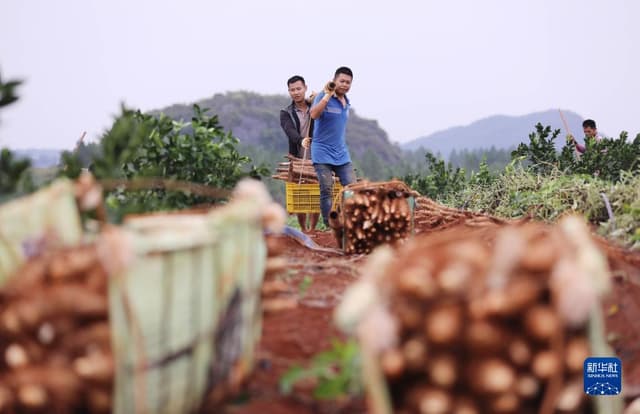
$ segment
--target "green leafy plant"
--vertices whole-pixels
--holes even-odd
[[[581,155],[578,161],[574,162],[572,171],[576,173],[589,174],[597,175],[599,178],[614,182],[620,180],[623,171],[640,172],[640,135],[639,133],[633,141],[628,142],[628,133],[623,131],[618,139],[604,138],[600,140],[590,139],[586,140],[586,149],[585,153]]]
[[[428,197],[435,199],[445,196],[450,193],[454,193],[460,191],[466,184],[466,180],[465,171],[460,168],[453,168],[451,163],[446,164],[444,160],[438,158],[430,152],[426,152],[425,157],[428,172],[424,175],[408,174],[401,179],[413,189]]]
[[[33,190],[33,181],[29,171],[31,164],[30,160],[26,159],[19,159],[7,148],[0,149],[0,201],[4,200],[17,193],[23,193]],[[0,108],[11,104],[18,100],[15,89],[22,83],[16,80],[5,82],[0,78]]]
[[[489,148],[461,149],[453,149],[449,155],[448,161],[455,167],[459,167],[468,172],[468,176],[472,175],[474,171],[478,171],[481,167],[480,163],[484,163],[489,171],[493,173],[497,173],[503,170],[506,165],[511,161],[511,149],[498,149],[493,146]]]
[[[91,160],[88,165],[84,164],[83,159],[79,151],[66,151],[62,153],[60,164],[60,175],[66,176],[70,178],[77,178],[83,167],[88,167],[93,174],[99,179],[114,178],[126,178],[125,166],[136,158],[136,153],[151,134],[154,127],[154,122],[141,120],[135,111],[128,109],[123,106],[121,115],[116,118],[112,126],[102,137],[97,145],[96,154]]]
[[[239,140],[220,126],[217,116],[206,116],[206,111],[194,104],[191,122],[176,121],[163,114],[156,116],[123,108],[122,114],[101,139],[99,149],[89,168],[98,179],[113,178],[132,180],[139,178],[155,178],[200,184],[219,189],[231,189],[242,177],[249,176],[258,178],[269,173],[265,167],[249,166],[250,158],[241,155],[237,148]],[[179,209],[201,204],[209,204],[218,200],[186,191],[179,192],[158,188],[154,188],[132,191],[120,188],[109,194],[106,201],[111,210],[121,213],[173,209]],[[71,176],[77,175],[82,164],[77,154],[64,154],[63,164],[68,166],[64,173]]]
[[[515,218],[530,217],[537,220],[552,222],[567,213],[581,214],[597,228],[598,233],[635,249],[640,247],[636,234],[640,224],[640,175],[626,171],[622,172],[619,180],[615,183],[587,174],[569,174],[556,170],[547,175],[536,174],[514,163],[488,185],[478,183],[470,184],[458,193],[449,194],[442,202],[453,207],[464,205],[467,209],[506,218]],[[603,195],[607,198],[612,208],[613,220],[608,213]]]
[[[523,159],[530,170],[536,173],[540,173],[547,174],[554,170],[560,168],[559,160],[554,141],[560,133],[559,128],[552,132],[550,126],[543,127],[539,122],[535,126],[536,130],[529,135],[529,144],[521,143],[512,153],[512,158],[519,158]]]
[[[30,191],[34,188],[29,170],[31,163],[29,159],[17,159],[10,150],[5,148],[0,151],[0,195],[7,195],[15,193],[22,193]]]
[[[527,168],[534,173],[551,174],[558,170],[575,174],[585,174],[597,176],[602,179],[615,182],[619,180],[623,171],[640,171],[640,134],[632,141],[628,142],[628,133],[623,131],[618,139],[606,138],[599,140],[592,138],[585,139],[586,151],[582,154],[577,154],[573,144],[565,143],[560,152],[557,152],[554,142],[561,130],[552,131],[549,126],[543,127],[539,122],[534,132],[529,135],[529,144],[521,143],[512,154],[512,159],[520,159]]]
[[[489,167],[485,156],[480,163],[478,172],[473,172],[468,182],[469,185],[482,185],[486,186],[489,185],[497,179],[497,174],[492,173]]]
[[[100,154],[100,146],[96,143],[86,143],[82,140],[79,140],[73,151],[64,151],[61,155],[59,166],[59,176],[63,175],[72,178],[77,178],[80,174],[83,168],[89,168],[95,160],[99,158]]]
[[[280,389],[283,394],[289,394],[296,383],[303,380],[313,380],[316,385],[312,395],[317,399],[334,399],[357,395],[362,392],[362,383],[360,373],[360,358],[359,347],[354,339],[345,341],[333,340],[330,349],[314,356],[308,367],[294,366],[283,375],[280,380]]]
[[[16,88],[23,82],[16,80],[12,80],[7,82],[3,82],[0,75],[0,107],[3,107],[13,103],[19,99],[16,93]]]

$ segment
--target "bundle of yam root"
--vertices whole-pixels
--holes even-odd
[[[416,199],[416,206],[414,214],[414,218],[416,233],[428,232],[436,230],[443,230],[447,228],[463,224],[469,227],[479,227],[505,224],[507,220],[480,213],[465,210],[461,210],[445,206],[432,200],[427,197],[421,196]]]
[[[114,372],[108,320],[107,273],[98,257],[98,251],[95,243],[52,252],[48,251],[26,262],[0,290],[0,413],[110,413]]]
[[[271,177],[280,180],[302,184],[318,184],[317,174],[313,166],[313,162],[309,158],[305,159],[298,158],[289,154],[285,157],[290,161],[286,162],[279,162],[276,170],[276,174]],[[339,182],[338,177],[334,176],[334,183]]]
[[[493,228],[493,236],[488,237],[487,229],[454,228],[431,235],[418,236],[394,251],[386,246],[375,251],[369,258],[363,272],[363,279],[347,293],[337,312],[338,324],[357,334],[365,355],[365,369],[370,379],[377,371],[384,380],[370,380],[367,385],[372,413],[444,413],[469,414],[492,413],[579,413],[591,410],[582,389],[583,361],[594,353],[586,331],[587,322],[599,305],[599,296],[607,290],[609,273],[604,256],[600,253],[581,219],[569,216],[554,227],[533,223]],[[389,396],[388,400],[380,399],[383,394]]]
[[[285,275],[290,268],[290,264],[285,255],[286,246],[283,238],[276,235],[271,235],[266,238],[267,252],[267,257],[264,278],[261,288],[262,309],[265,314],[272,314],[284,311],[288,311],[298,307],[298,297],[297,293],[293,291],[288,283],[282,280],[282,276]]]
[[[392,243],[405,240],[412,233],[412,220],[413,206],[409,198],[417,194],[402,181],[373,182],[364,181],[346,186],[341,197],[333,207],[337,208],[329,213],[329,226],[333,229],[338,245],[342,245],[345,252],[349,254],[370,253],[375,246],[385,243]]]

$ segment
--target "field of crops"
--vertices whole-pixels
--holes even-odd
[[[616,413],[640,394],[640,323],[640,251],[617,240],[592,222],[606,219],[588,210],[593,183],[572,187],[560,180],[519,182],[517,187],[531,199],[529,214],[508,217],[498,208],[507,204],[498,181],[492,199],[501,200],[489,214],[447,206],[417,194],[401,182],[359,183],[346,189],[338,211],[342,227],[305,234],[284,225],[284,213],[257,180],[240,181],[226,205],[174,213],[129,214],[119,226],[99,221],[102,189],[88,174],[73,183],[63,179],[28,198],[12,200],[0,209],[2,223],[0,310],[1,349],[0,412],[61,413],[196,412],[256,413],[582,413]],[[624,366],[623,397],[587,398],[582,389],[582,361],[591,355],[617,355]],[[612,187],[610,202],[616,206],[637,202],[630,182]],[[570,205],[574,206],[550,218],[546,205]],[[97,211],[98,220],[79,216],[76,209]],[[474,203],[486,202],[489,197],[477,194]]]

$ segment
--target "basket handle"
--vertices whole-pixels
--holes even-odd
[[[304,168],[304,162],[306,159],[308,149],[305,147],[304,149],[302,161],[302,165],[300,171],[300,175],[298,184],[300,185],[301,184]]]

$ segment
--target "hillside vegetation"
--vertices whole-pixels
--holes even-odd
[[[566,143],[559,152],[555,150],[559,131],[538,124],[535,131],[530,134],[528,142],[522,142],[512,154],[512,161],[502,171],[492,172],[484,162],[478,172],[467,177],[461,170],[428,153],[427,160],[429,165],[426,173],[406,175],[403,180],[421,193],[452,207],[472,210],[510,219],[526,217],[551,222],[568,213],[580,214],[597,228],[599,233],[635,249],[640,248],[640,134],[630,140],[624,131],[618,139],[588,140],[586,153],[580,157],[576,157],[572,146]]]
[[[210,98],[201,100],[196,103],[201,107],[210,109],[209,113],[217,115],[222,126],[239,138],[242,146],[256,146],[284,154],[287,152],[287,139],[280,126],[279,117],[279,111],[290,103],[290,99],[283,95],[262,95],[251,92],[240,91],[223,94],[217,94]],[[402,152],[399,146],[391,143],[386,132],[379,126],[377,121],[364,119],[351,110],[347,131],[347,142],[354,158],[359,159],[363,158],[368,150],[378,156],[381,161],[387,164],[396,164],[402,159]],[[191,104],[181,104],[161,109],[155,112],[161,112],[176,120],[182,119],[187,120],[191,118],[193,112]]]

